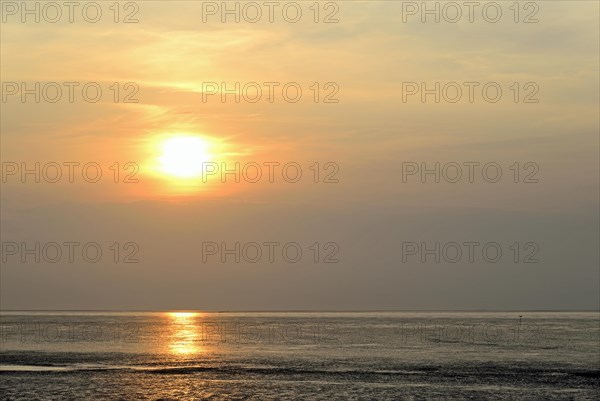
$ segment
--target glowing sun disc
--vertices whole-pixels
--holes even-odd
[[[209,160],[208,147],[206,141],[199,137],[189,136],[180,136],[164,140],[161,145],[162,154],[159,158],[160,166],[160,170],[165,174],[182,178],[192,178],[200,176],[203,170],[203,164]]]

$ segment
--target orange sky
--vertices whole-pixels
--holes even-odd
[[[524,286],[517,295],[520,302],[537,305],[526,291],[531,287],[539,300],[551,300],[551,293],[573,273],[563,269],[567,260],[578,268],[583,282],[597,278],[593,265],[598,257],[587,244],[599,235],[592,229],[598,221],[598,3],[589,1],[543,2],[534,24],[514,23],[509,13],[499,22],[420,23],[418,16],[402,22],[402,2],[339,2],[338,23],[314,23],[306,2],[301,22],[222,23],[217,17],[202,21],[202,1],[142,2],[136,12],[137,24],[114,23],[106,2],[101,22],[22,23],[18,15],[3,14],[1,62],[3,93],[1,120],[2,163],[98,163],[104,175],[100,182],[23,183],[13,174],[2,183],[3,238],[32,239],[82,237],[120,238],[127,236],[145,245],[146,259],[142,287],[155,290],[163,283],[174,284],[176,275],[188,277],[187,284],[222,285],[227,302],[216,293],[201,301],[170,287],[163,303],[150,301],[137,290],[125,295],[137,282],[134,274],[109,268],[86,273],[66,267],[37,276],[16,268],[2,269],[2,303],[10,307],[69,306],[70,299],[52,296],[60,290],[80,294],[88,307],[113,307],[112,301],[102,301],[100,292],[86,290],[95,280],[107,285],[116,279],[114,304],[183,308],[249,305],[260,309],[283,294],[291,297],[282,303],[291,307],[314,304],[301,294],[313,293],[315,305],[334,308],[351,302],[353,292],[363,286],[369,308],[487,304],[480,286],[496,281],[490,305],[511,306],[502,299],[517,267],[482,274],[466,266],[450,279],[402,267],[390,270],[396,259],[392,238],[476,237],[497,235],[510,243],[514,237],[532,237],[560,256],[547,258],[547,287],[536,288],[535,273],[523,279],[534,287]],[[234,241],[238,237],[344,241],[350,256],[326,273],[313,266],[303,273],[286,270],[204,270],[193,253],[193,239]],[[210,163],[246,166],[291,163],[302,167],[302,178],[292,184],[277,171],[274,182],[220,181],[216,173],[206,183],[197,175],[183,179],[160,169],[166,140],[173,137],[204,138]],[[402,162],[499,162],[506,177],[492,186],[484,182],[424,185],[416,180],[402,183]],[[403,82],[449,83],[494,82],[504,89],[501,102],[487,103],[477,88],[475,101],[421,103],[419,95],[402,102]],[[8,82],[32,86],[56,82],[65,90],[64,82],[78,82],[74,101],[21,101],[20,93],[7,95]],[[253,103],[253,91],[238,103],[231,94],[223,102],[211,83],[233,88],[237,81],[242,86],[256,81],[263,90],[263,98]],[[514,184],[509,166],[533,161],[540,167],[537,185]],[[47,282],[57,285],[35,298],[15,294],[10,280],[37,291]],[[103,89],[97,103],[85,102],[80,88],[94,82]],[[281,88],[289,82],[302,88],[302,98],[296,103],[287,102]],[[538,103],[523,103],[527,82],[536,84]],[[438,302],[419,298],[424,288],[442,288]],[[455,299],[443,284],[449,280],[469,294]],[[573,305],[588,305],[597,293],[588,288]],[[272,102],[267,99],[265,82],[278,82]],[[510,86],[519,82],[519,102],[515,103]],[[571,247],[558,247],[562,235],[574,241]],[[410,294],[398,299],[392,281]],[[170,155],[172,163],[185,155],[185,147]],[[136,182],[124,183],[125,174],[135,171]],[[247,295],[237,296],[245,284],[253,288]],[[122,175],[114,183],[114,162]],[[322,182],[329,172],[338,182]],[[314,102],[315,82],[319,88],[319,102]],[[72,278],[57,284],[68,271]],[[371,260],[374,270],[364,271]],[[114,101],[116,81],[119,101]],[[472,279],[476,285],[459,284]],[[403,287],[412,279],[413,289]]]

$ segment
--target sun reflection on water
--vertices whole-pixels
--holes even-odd
[[[199,346],[200,335],[199,328],[199,323],[203,315],[197,312],[168,312],[167,316],[170,320],[169,350],[171,354],[182,356],[198,354],[203,352],[203,348]]]

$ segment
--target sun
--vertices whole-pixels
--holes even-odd
[[[160,145],[161,150],[161,154],[158,159],[159,163],[159,170],[164,174],[180,178],[194,178],[198,177],[202,174],[204,163],[208,162],[210,158],[208,141],[200,137],[188,135],[190,136],[177,136],[164,139]]]

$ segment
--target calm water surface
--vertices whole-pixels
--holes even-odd
[[[298,399],[359,400],[600,400],[600,321],[598,312],[485,312],[274,313],[124,312],[3,312],[0,316],[1,339],[0,362],[0,399],[7,400],[183,400],[210,399],[294,400]]]

